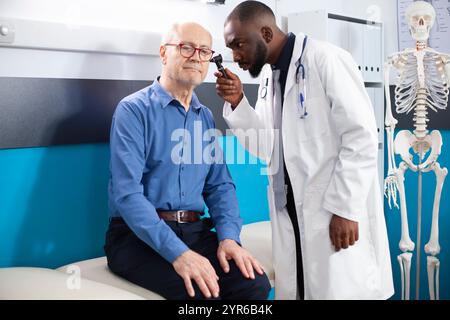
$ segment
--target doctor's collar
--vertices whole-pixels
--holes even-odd
[[[272,70],[278,69],[283,71],[287,71],[289,67],[295,43],[295,35],[291,32],[287,34],[287,41],[284,46],[276,63],[272,65],[271,66]]]

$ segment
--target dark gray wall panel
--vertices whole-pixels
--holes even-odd
[[[151,81],[111,80],[34,78],[22,78],[0,77],[0,148],[14,148],[44,146],[67,144],[97,143],[108,142],[112,115],[119,101],[124,97],[151,84]],[[213,111],[217,127],[224,132],[227,127],[222,118],[222,100],[215,94],[215,83],[203,83],[196,91],[201,102],[206,105]],[[256,102],[257,85],[245,85],[244,88],[251,102]]]

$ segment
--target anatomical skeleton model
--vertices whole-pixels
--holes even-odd
[[[427,268],[430,299],[439,299],[439,273],[440,263],[437,257],[440,251],[438,217],[439,219],[439,207],[443,184],[448,171],[440,166],[438,159],[443,144],[441,133],[437,130],[433,130],[430,134],[427,129],[428,115],[428,108],[436,112],[446,109],[448,100],[450,77],[450,55],[437,52],[427,46],[428,37],[436,16],[435,11],[429,3],[422,1],[415,1],[406,9],[406,16],[412,37],[416,40],[416,48],[406,50],[390,55],[384,67],[386,99],[386,115],[385,120],[388,148],[388,175],[385,181],[385,194],[388,199],[390,208],[392,201],[398,209],[397,198],[397,190],[399,191],[401,218],[401,239],[398,246],[402,252],[397,258],[400,265],[402,288],[402,299],[409,301],[411,260],[415,246],[409,235],[407,208],[405,196],[404,177],[405,171],[409,169],[418,173],[419,190],[418,205],[416,268],[416,299],[419,299],[420,247],[422,173],[433,171],[436,176],[436,184],[430,238],[424,249],[427,255]],[[392,116],[389,87],[389,76],[392,66],[398,71],[398,76],[395,91],[395,104],[397,113],[409,113],[414,110],[414,131],[403,130],[398,132],[394,141],[394,130],[398,121]],[[402,160],[399,166],[396,166],[394,153],[400,155]],[[413,155],[409,153],[410,148],[417,156],[419,164],[413,163]]]

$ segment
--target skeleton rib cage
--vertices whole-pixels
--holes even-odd
[[[423,62],[425,77],[425,84],[426,96],[426,100],[417,99],[420,87],[417,68],[418,62],[416,56],[411,52],[399,55],[397,60],[393,66],[399,66],[404,68],[397,69],[399,72],[395,89],[395,96],[396,112],[400,114],[403,113],[408,113],[412,110],[419,104],[425,104],[437,113],[437,109],[443,110],[447,108],[449,90],[444,69],[444,63],[441,56],[437,53],[426,51],[424,57]],[[440,81],[437,79],[443,79]]]

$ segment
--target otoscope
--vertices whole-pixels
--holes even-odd
[[[222,65],[223,58],[222,58],[221,54],[218,54],[210,59],[210,62],[214,62],[216,64],[217,68],[222,74],[224,78],[228,79],[228,77],[223,66]]]

